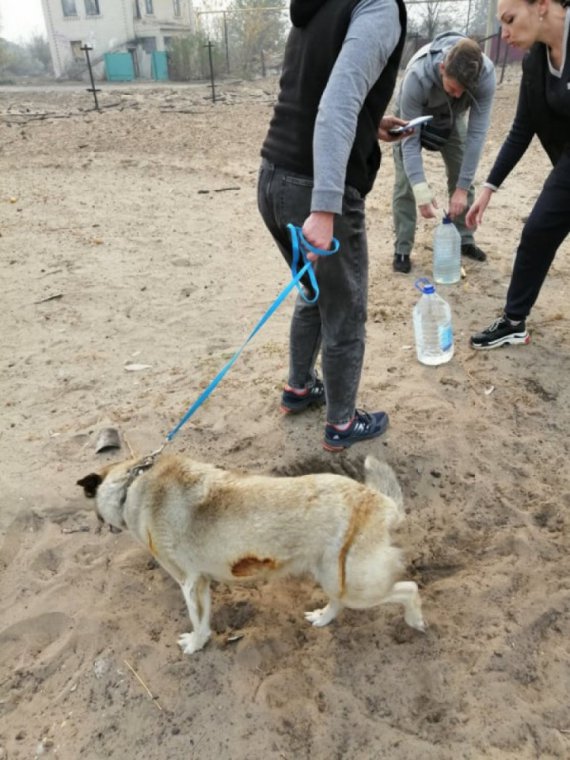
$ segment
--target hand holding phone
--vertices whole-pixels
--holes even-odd
[[[431,120],[434,117],[431,115],[425,115],[413,119],[408,122],[402,126],[395,127],[389,130],[389,134],[396,135],[413,131],[416,127]]]

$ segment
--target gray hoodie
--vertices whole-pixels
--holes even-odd
[[[469,111],[465,149],[456,187],[467,190],[473,181],[490,123],[491,110],[496,84],[494,65],[488,57],[483,54],[483,66],[477,87],[471,92],[466,92],[459,98],[450,97],[444,90],[439,65],[443,63],[448,51],[465,36],[455,32],[446,32],[436,36],[432,42],[419,50],[408,63],[396,101],[396,113],[406,120],[429,114],[434,115],[433,124],[437,126],[453,126],[458,118]],[[411,184],[418,203],[426,203],[425,194],[420,189],[427,187],[421,151],[420,129],[402,141],[402,153],[405,172]]]

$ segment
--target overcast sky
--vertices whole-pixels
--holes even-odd
[[[8,40],[15,42],[28,39],[34,34],[41,34],[47,37],[46,33],[41,0],[0,0],[0,36]]]

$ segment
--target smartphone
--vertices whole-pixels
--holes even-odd
[[[395,127],[389,130],[389,134],[396,135],[406,132],[413,129],[418,126],[429,121],[433,118],[433,115],[425,115],[413,119],[409,121],[406,125],[402,126]]]

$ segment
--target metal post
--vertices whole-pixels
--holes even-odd
[[[505,70],[508,59],[509,51],[509,47],[506,43],[505,48],[504,55],[502,65],[500,78],[500,82],[498,83],[502,84],[504,78]]]
[[[260,60],[262,72],[262,77],[265,78],[266,76],[266,71],[265,58],[263,49],[261,49],[260,52]]]
[[[95,86],[91,64],[90,60],[89,51],[93,49],[92,46],[85,44],[80,47],[81,50],[85,52],[90,79],[91,84],[91,88],[87,88],[87,91],[93,93],[95,105],[95,109],[99,111],[100,110],[97,97],[97,92],[101,92]]]
[[[230,69],[229,48],[228,31],[226,13],[227,12],[223,11],[223,17],[224,37],[226,57],[226,65],[227,73],[230,74]]]
[[[214,74],[212,52],[213,43],[209,39],[208,44],[204,46],[208,48],[209,65],[210,67],[210,72],[212,95],[212,100],[215,104],[216,100],[215,89]]]
[[[489,58],[491,51],[491,41],[494,34],[494,30],[496,23],[497,0],[489,0],[486,27],[486,35],[484,52]]]
[[[500,58],[501,48],[501,30],[499,29],[496,36],[496,46],[494,59],[494,63],[496,66]],[[508,50],[508,44],[506,47],[507,47]]]

